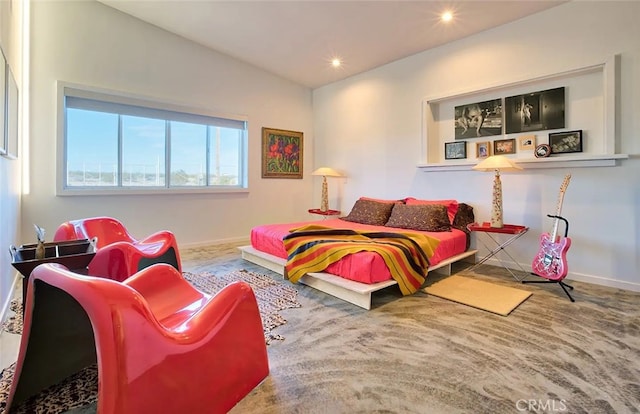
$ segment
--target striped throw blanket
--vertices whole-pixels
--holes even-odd
[[[413,294],[421,287],[425,280],[429,265],[429,259],[433,254],[440,241],[430,236],[412,233],[376,232],[362,232],[349,229],[337,229],[316,225],[309,225],[293,230],[283,238],[284,246],[288,254],[288,260],[285,266],[285,277],[295,284],[307,273],[321,272],[331,264],[349,254],[365,251],[376,252],[382,257],[389,269],[392,276],[398,283],[403,295]]]

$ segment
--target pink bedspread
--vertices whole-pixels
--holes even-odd
[[[319,221],[263,225],[255,227],[251,230],[251,245],[258,250],[287,260],[287,253],[281,239],[292,230],[308,224],[317,224],[335,228],[350,229],[363,231],[415,232],[429,235],[441,241],[433,256],[430,260],[430,265],[435,266],[442,260],[466,251],[466,233],[453,228],[451,232],[426,232],[388,227],[366,225],[347,221],[335,218]],[[375,283],[392,279],[384,260],[375,252],[360,252],[349,255],[328,267],[325,272],[348,279],[364,283]]]

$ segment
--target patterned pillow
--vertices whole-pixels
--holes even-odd
[[[458,201],[453,199],[447,200],[426,200],[416,199],[412,197],[408,197],[404,200],[407,205],[428,204],[441,204],[446,206],[451,225],[453,223],[458,210]]]
[[[358,199],[355,203],[348,216],[341,218],[344,220],[364,224],[384,226],[388,219],[394,206],[394,203],[384,202],[368,199]]]
[[[447,212],[447,207],[441,204],[418,204],[414,205],[396,204],[393,209],[390,217],[385,226],[425,231],[438,232],[451,231],[451,224]]]

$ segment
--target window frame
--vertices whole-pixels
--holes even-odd
[[[188,107],[173,103],[161,101],[157,99],[59,81],[57,81],[57,123],[56,132],[57,138],[56,195],[61,196],[92,195],[133,195],[219,193],[243,193],[248,192],[248,121],[246,116],[215,113],[205,109]],[[180,186],[170,187],[170,175],[166,176],[167,181],[163,187],[129,186],[122,186],[120,178],[118,186],[68,187],[65,180],[67,165],[66,140],[66,97],[76,98],[82,100],[94,100],[107,106],[111,105],[127,107],[137,107],[143,111],[139,113],[144,117],[145,111],[152,113],[172,113],[179,117],[172,121],[186,122],[190,119],[196,120],[210,118],[214,118],[223,123],[228,120],[230,125],[237,125],[242,124],[244,128],[240,144],[240,152],[238,185],[234,186],[215,185],[211,186]],[[165,150],[166,161],[170,159],[171,148],[167,142]],[[171,171],[171,166],[167,163],[166,170]]]

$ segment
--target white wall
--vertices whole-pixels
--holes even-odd
[[[341,204],[337,207],[347,212],[359,196],[402,198],[410,195],[421,198],[456,198],[474,205],[477,221],[489,221],[492,175],[470,171],[446,172],[422,172],[415,167],[425,159],[421,153],[422,100],[431,96],[447,96],[459,91],[483,89],[489,85],[507,84],[527,77],[534,78],[604,62],[615,54],[621,54],[619,109],[620,152],[633,156],[616,167],[527,170],[503,176],[505,222],[530,226],[530,232],[509,247],[511,254],[527,269],[538,249],[538,238],[541,232],[551,231],[552,221],[545,216],[555,212],[559,188],[565,174],[572,173],[572,178],[564,200],[563,214],[570,222],[569,278],[640,291],[640,162],[637,156],[640,152],[640,105],[640,27],[636,21],[640,13],[640,2],[571,2],[538,14],[433,50],[427,51],[337,83],[315,90],[313,94],[316,162],[346,171],[348,177],[341,187]]]
[[[181,246],[217,241],[247,239],[252,226],[268,222],[308,219],[307,209],[311,207],[314,178],[310,174],[313,167],[313,143],[311,90],[272,75],[140,21],[95,1],[63,1],[59,2],[33,2],[32,7],[32,88],[30,161],[28,182],[30,191],[23,196],[23,242],[34,241],[33,222],[47,229],[50,238],[57,226],[66,220],[99,215],[118,217],[135,236],[141,237],[161,228],[173,231]],[[249,117],[249,193],[221,194],[56,197],[55,193],[56,151],[56,84],[58,80],[128,93],[190,107],[203,108],[223,114],[235,114]],[[304,132],[304,175],[302,179],[261,179],[261,130],[263,126]]]
[[[0,259],[0,321],[5,317],[11,299],[16,278],[16,271],[11,265],[11,259],[8,251],[9,245],[15,245],[19,238],[20,218],[21,168],[23,156],[17,159],[11,159],[0,157]],[[3,1],[0,4],[0,40],[7,62],[10,67],[20,91],[23,91],[24,80],[22,74],[22,51],[21,46],[23,42],[22,29],[23,15],[25,11],[22,3],[18,2],[14,4]],[[23,128],[18,128],[20,133]]]

